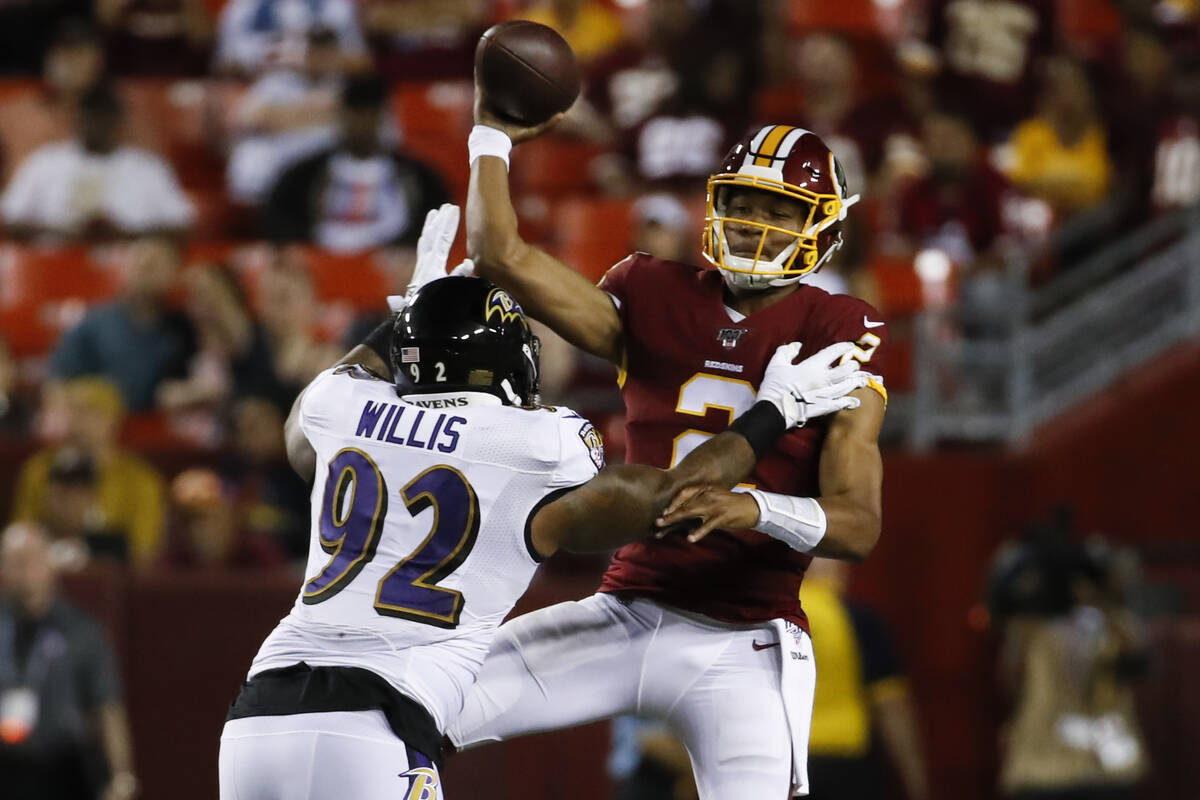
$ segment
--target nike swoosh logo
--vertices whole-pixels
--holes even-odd
[[[868,328],[873,328],[881,326],[886,323],[882,321],[870,321],[864,314],[863,322],[864,326]]]
[[[779,642],[768,643],[766,644],[760,644],[755,640],[752,642],[752,646],[755,651],[759,651],[773,647],[779,646]]]

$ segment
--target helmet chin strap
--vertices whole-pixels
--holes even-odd
[[[519,406],[523,404],[522,399],[514,392],[509,380],[506,378],[500,382],[500,389],[504,392],[507,397],[507,404],[515,406]]]

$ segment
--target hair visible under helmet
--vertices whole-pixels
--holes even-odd
[[[842,244],[841,233],[835,224],[845,219],[848,208],[859,200],[859,195],[848,196],[844,173],[836,157],[817,135],[805,129],[783,125],[767,125],[747,135],[727,155],[720,170],[708,178],[703,255],[721,271],[728,285],[735,289],[761,289],[789,284],[820,268]],[[802,230],[792,230],[756,221],[725,216],[727,194],[735,187],[746,188],[778,194],[808,205],[808,214]],[[726,221],[760,229],[759,245],[753,257],[732,255],[724,229]],[[771,259],[762,254],[768,235],[776,232],[792,236],[794,240]]]

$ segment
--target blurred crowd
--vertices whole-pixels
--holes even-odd
[[[926,3],[688,0],[9,0],[0,11],[0,152],[3,179],[0,308],[0,433],[37,444],[17,475],[10,513],[83,543],[94,556],[175,566],[280,564],[303,557],[305,490],[283,465],[281,423],[300,388],[382,315],[384,295],[405,285],[424,212],[464,196],[473,48],[482,29],[516,15],[557,27],[577,52],[586,75],[583,97],[554,135],[525,146],[513,165],[513,182],[528,233],[594,276],[631,248],[695,261],[705,178],[732,141],[757,120],[803,125],[824,137],[844,163],[852,190],[863,194],[841,262],[810,278],[826,289],[860,295],[899,322],[921,308],[962,298],[986,311],[1006,301],[988,282],[1019,254],[1035,265],[1031,280],[1043,280],[1140,223],[1200,201],[1200,8],[1186,0],[937,0]],[[614,407],[608,373],[547,337],[546,398],[605,412]],[[620,458],[620,419],[606,426]],[[195,454],[183,464],[164,452]]]
[[[82,642],[81,657],[107,663],[108,655],[70,609],[55,604],[47,552],[62,571],[96,560],[162,571],[298,569],[309,548],[308,488],[285,463],[282,422],[301,388],[383,318],[385,297],[407,284],[421,222],[429,208],[465,198],[473,46],[487,26],[519,16],[559,29],[580,58],[585,78],[582,99],[553,134],[518,148],[511,175],[524,232],[594,279],[631,249],[697,262],[705,180],[729,146],[757,121],[799,125],[819,133],[840,157],[858,204],[839,261],[805,280],[870,301],[894,322],[893,389],[904,390],[903,322],[921,309],[961,304],[977,333],[1003,318],[1012,301],[1002,275],[1043,284],[1141,224],[1200,204],[1200,4],[1193,0],[389,0],[5,0],[0,3],[0,458],[0,484],[14,487],[0,511],[19,524],[5,538],[5,565],[35,601],[14,601],[14,663],[27,660],[35,627]],[[1146,767],[1124,680],[1139,668],[1139,644],[1103,570],[1078,552],[1027,544],[1018,565],[1044,567],[1059,596],[1035,601],[995,590],[992,611],[1003,627],[1016,705],[1004,785],[1025,797],[1123,797]],[[867,797],[879,778],[866,755],[872,730],[881,736],[909,797],[927,797],[920,743],[889,634],[842,597],[843,579],[805,586],[843,633],[825,640],[845,650],[820,656],[863,664],[859,680],[832,688],[827,739],[814,739],[814,767],[860,781]],[[614,462],[623,458],[623,430],[610,367],[589,361],[543,330],[543,396],[596,418]],[[617,728],[623,797],[637,797],[638,781],[670,787],[656,796],[691,797],[685,758],[671,740],[628,720]],[[112,799],[133,796],[116,716],[106,739]],[[1060,723],[1078,758],[1071,773],[1046,775],[1047,730]],[[87,688],[81,715],[120,711],[112,681]],[[1100,795],[1069,793],[1093,786],[1101,761],[1120,774]]]

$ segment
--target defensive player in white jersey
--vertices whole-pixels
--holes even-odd
[[[651,532],[656,517],[683,486],[731,486],[752,469],[757,455],[805,419],[858,405],[849,394],[869,380],[854,362],[831,367],[852,345],[835,345],[795,366],[784,347],[759,392],[760,402],[740,417],[729,432],[715,437],[670,471],[631,465],[604,468],[602,442],[591,424],[569,410],[537,406],[537,341],[512,296],[477,277],[446,277],[419,289],[391,327],[385,325],[307,387],[289,418],[288,450],[296,469],[312,475],[312,540],[306,580],[293,608],[263,643],[226,723],[219,756],[222,800],[439,799],[440,737],[460,711],[497,628],[526,587],[539,561],[561,547],[582,551],[606,551]]]

